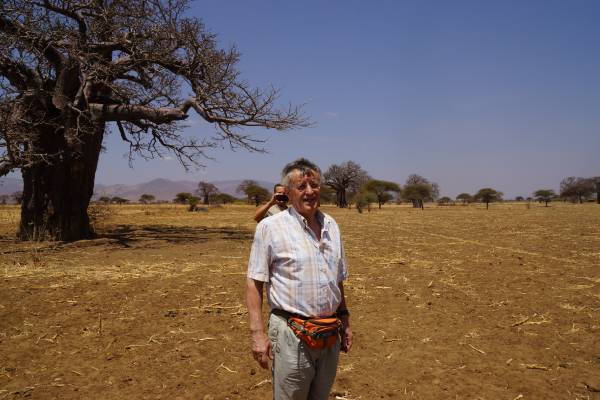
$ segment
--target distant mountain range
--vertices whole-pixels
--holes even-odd
[[[93,200],[103,196],[113,197],[116,196],[122,197],[136,202],[142,194],[149,194],[154,195],[157,200],[173,200],[176,194],[182,192],[187,192],[192,193],[197,189],[198,182],[184,180],[180,181],[174,181],[167,179],[158,178],[150,181],[137,184],[128,185],[124,184],[107,185],[95,184]],[[5,177],[0,179],[0,195],[10,195],[18,191],[22,190],[23,184],[21,179]],[[226,180],[222,181],[211,181],[221,192],[237,197],[243,197],[243,194],[235,192],[242,180]],[[256,182],[267,189],[271,192],[274,184],[269,182],[256,180]]]

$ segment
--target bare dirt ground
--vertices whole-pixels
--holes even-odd
[[[332,399],[600,399],[600,206],[553,204],[550,208],[501,203],[486,210],[480,206],[430,207],[423,211],[394,205],[360,215],[354,210],[323,209],[340,222],[352,276],[346,285],[356,339],[352,353],[342,356]],[[269,373],[257,367],[249,354],[244,295],[245,270],[254,228],[251,206],[231,206],[188,214],[183,206],[111,206],[110,216],[97,226],[99,239],[72,243],[20,243],[13,240],[19,213],[15,207],[0,207],[0,399],[159,399],[270,399]]]

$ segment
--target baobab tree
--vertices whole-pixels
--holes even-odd
[[[336,203],[338,207],[343,208],[348,207],[347,193],[350,192],[357,193],[362,185],[366,183],[370,178],[368,174],[359,164],[352,161],[348,161],[338,165],[331,165],[323,175],[323,183],[328,186],[336,192]]]
[[[130,161],[136,156],[151,158],[172,154],[185,168],[200,166],[206,151],[224,142],[233,147],[261,151],[261,143],[239,127],[259,127],[284,130],[308,124],[299,109],[291,106],[280,109],[276,106],[278,91],[253,89],[240,78],[237,68],[239,54],[235,49],[223,50],[218,48],[215,35],[207,30],[199,20],[185,17],[188,0],[123,0],[101,1],[59,0],[1,0],[0,5],[0,176],[20,168],[24,183],[19,234],[21,239],[42,239],[73,240],[90,237],[92,233],[87,210],[93,191],[96,170],[104,136],[108,128],[114,128],[129,146]],[[182,123],[193,111],[214,127],[214,131],[202,137],[188,138],[181,135]]]
[[[203,204],[209,204],[210,200],[211,197],[215,195],[219,192],[218,188],[213,184],[208,182],[202,181],[201,180],[198,184],[198,188],[195,192],[200,195],[203,201]]]

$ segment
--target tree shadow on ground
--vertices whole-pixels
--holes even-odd
[[[102,231],[97,234],[97,238],[102,238],[114,240],[123,247],[133,247],[140,242],[144,242],[144,246],[148,246],[149,242],[166,242],[170,244],[175,244],[201,242],[216,240],[251,241],[253,237],[253,232],[247,229],[231,227],[216,228],[210,227],[188,227],[156,225],[139,226],[121,225],[116,226],[116,227]]]

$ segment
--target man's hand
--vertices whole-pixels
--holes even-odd
[[[341,338],[341,346],[340,350],[346,353],[348,353],[350,350],[352,346],[353,340],[353,333],[349,324],[349,323],[348,319],[343,319],[342,321],[343,327],[342,325]]]
[[[251,342],[251,347],[254,359],[257,361],[262,368],[267,369],[269,365],[269,359],[273,360],[272,346],[270,341],[265,333],[261,331],[252,332]]]

